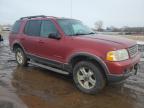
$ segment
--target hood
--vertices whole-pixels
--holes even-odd
[[[106,41],[113,43],[119,44],[125,46],[126,47],[130,47],[136,44],[136,41],[122,37],[116,36],[102,35],[97,34],[95,35],[85,35],[81,36],[81,37],[93,39],[97,40]]]

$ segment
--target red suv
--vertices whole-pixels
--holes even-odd
[[[138,51],[138,47],[135,41],[123,38],[100,35],[95,33],[89,28],[80,21],[78,20],[65,18],[61,18],[49,16],[45,16],[41,15],[42,16],[32,16],[20,18],[18,21],[16,21],[11,31],[9,38],[10,46],[11,50],[15,53],[17,63],[21,66],[25,66],[29,64],[29,63],[38,66],[57,72],[64,74],[72,74],[75,83],[78,89],[86,93],[92,94],[96,93],[105,87],[108,82],[118,82],[123,80],[137,72],[138,68],[138,64],[140,60],[140,54]]]

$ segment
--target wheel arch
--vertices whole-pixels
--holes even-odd
[[[77,53],[73,54],[70,58],[69,56],[68,62],[73,68],[75,64],[80,61],[86,60],[87,61],[91,61],[95,64],[99,66],[103,71],[104,76],[107,78],[108,73],[109,75],[109,70],[107,66],[103,60],[99,57],[95,55],[89,53],[81,52],[79,53]]]
[[[18,43],[14,43],[12,49],[13,52],[15,52],[15,48],[19,47],[20,48],[24,51],[25,51],[21,44]]]

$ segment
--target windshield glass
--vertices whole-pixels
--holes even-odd
[[[62,29],[66,35],[73,36],[82,35],[95,34],[94,31],[93,31],[88,27],[85,25],[80,21],[72,19],[59,19],[57,20]]]

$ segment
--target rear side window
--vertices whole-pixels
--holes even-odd
[[[29,21],[28,21],[25,27],[24,32],[26,34],[32,36],[39,36],[40,34],[41,25],[41,21],[39,20],[31,20]]]
[[[20,21],[16,21],[12,28],[11,32],[14,33],[18,33],[20,28]]]

